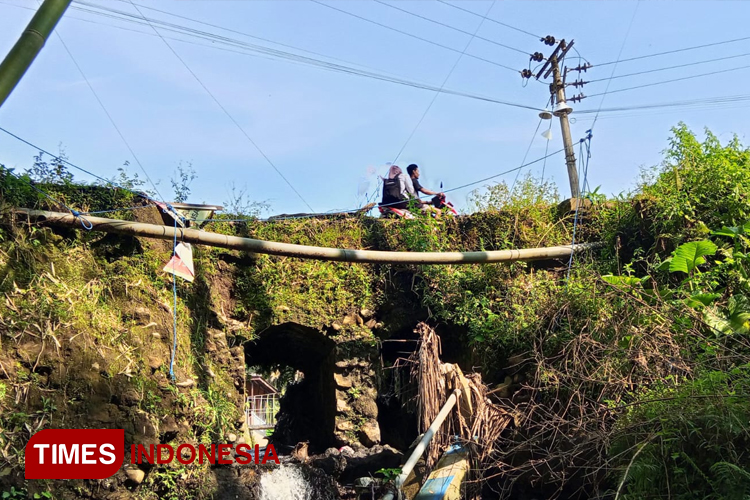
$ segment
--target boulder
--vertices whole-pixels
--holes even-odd
[[[353,382],[352,378],[346,375],[338,373],[334,373],[334,379],[337,385],[342,388],[350,388],[353,386]]]
[[[353,409],[360,414],[366,417],[374,419],[378,417],[378,409],[377,405],[375,401],[369,397],[363,395],[356,399],[352,405]]]
[[[125,472],[128,481],[136,486],[141,484],[145,477],[145,472],[139,469],[126,469]]]
[[[372,476],[380,469],[389,468],[396,468],[400,466],[404,458],[402,453],[387,445],[383,446],[378,445],[368,449],[363,449],[358,451],[352,456],[346,458],[346,467],[340,478],[340,482],[351,482],[358,478]]]
[[[360,429],[359,436],[361,442],[366,446],[372,446],[377,445],[379,442],[380,444],[381,436],[380,430],[377,421],[371,420],[363,424]]]

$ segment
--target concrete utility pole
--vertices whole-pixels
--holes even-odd
[[[565,158],[571,190],[571,197],[577,199],[580,197],[579,184],[575,154],[572,141],[568,116],[572,111],[571,107],[561,105],[566,104],[565,87],[560,72],[557,56],[555,54],[550,61],[553,73],[553,82],[550,87],[551,92],[556,96],[557,109],[552,113],[560,118],[561,132],[563,140],[565,152]],[[566,44],[564,40],[560,44],[562,45]]]
[[[546,110],[539,115],[544,119],[550,119],[554,115],[560,119],[562,137],[564,145],[566,165],[571,189],[571,201],[580,199],[580,190],[575,155],[568,116],[572,112],[572,108],[566,103],[565,86],[566,88],[565,76],[568,71],[567,67],[562,73],[559,64],[569,50],[573,47],[574,41],[567,43],[563,38],[557,45],[540,70],[534,75],[530,69],[521,70],[521,76],[528,79],[533,76],[538,80],[548,78],[551,73],[554,79],[550,85],[551,100],[554,105],[552,113]],[[537,52],[531,55],[531,61],[538,62],[545,60],[544,54]],[[555,45],[556,41],[553,36],[548,36],[539,40],[550,46]],[[586,67],[580,66],[572,71],[585,71],[591,65],[586,65]],[[581,86],[587,82],[577,81],[571,85]],[[580,100],[583,96],[571,97],[572,101]]]
[[[21,36],[0,65],[0,107],[2,106],[41,50],[49,36],[71,2],[71,0],[45,0],[34,16]]]

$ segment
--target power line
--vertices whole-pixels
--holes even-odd
[[[545,156],[541,157],[529,162],[496,174],[465,184],[442,191],[445,193],[453,192],[467,188],[519,170],[529,166],[543,161],[564,151],[564,147],[552,153],[545,153]],[[239,222],[251,220],[262,220],[260,221],[272,220],[310,218],[321,214],[306,214],[284,217],[273,217],[266,219],[244,218],[246,219],[189,219],[196,222]],[[358,207],[338,211],[337,213],[351,213],[359,211],[362,207]],[[391,203],[378,205],[384,207],[390,206],[402,202],[395,202]]]
[[[469,183],[453,188],[444,191],[445,193],[454,191],[458,190],[488,181],[503,175],[514,172],[521,169],[539,162],[545,160],[550,157],[558,154],[566,150],[562,148],[552,153],[551,153],[519,166],[491,176]]]
[[[725,57],[708,59],[700,61],[665,67],[647,70],[604,78],[591,80],[585,83],[593,83],[615,79],[628,77],[651,73],[687,67],[704,64],[737,58],[750,56],[750,53],[744,53]]]
[[[296,63],[309,65],[331,71],[374,79],[425,90],[439,92],[487,102],[538,111],[539,108],[458,90],[447,89],[403,78],[386,73],[377,73],[321,60],[244,42],[224,37],[215,37],[211,34],[199,35],[191,33],[188,28],[170,23],[165,23],[152,18],[145,19],[152,24],[166,25],[183,28],[182,30],[176,28],[162,27],[162,30],[173,32],[213,42],[209,45],[193,42],[179,38],[161,36],[167,39],[228,52],[252,56],[245,49],[275,58],[284,59]],[[132,17],[132,19],[124,19],[96,11],[74,7],[78,10],[96,15],[99,15],[132,23],[147,26],[147,22],[143,22],[144,18],[112,9],[108,10]],[[89,19],[69,17],[80,21],[112,27],[149,36],[160,36],[154,34],[110,24],[100,23]],[[215,42],[245,50],[233,50],[218,47]],[[28,9],[27,7],[7,4],[16,7]],[[368,67],[356,63],[352,63],[364,67]]]
[[[601,66],[637,60],[671,54],[705,48],[715,46],[739,42],[742,41],[750,40],[750,37],[742,37],[723,41],[682,48],[678,49],[645,55],[633,57],[616,61],[595,64],[592,66]]]
[[[210,23],[171,12],[146,6],[141,4],[136,4],[141,8],[157,12],[198,24],[214,28],[231,33],[237,34],[276,45],[325,58],[359,66],[370,69],[376,69],[358,63],[320,53],[292,45],[261,37],[245,32]],[[74,3],[79,3],[83,5],[87,5],[104,9],[105,8],[95,4],[91,4],[82,0],[75,0]],[[129,0],[118,0],[125,3]]]
[[[314,210],[311,206],[284,175],[281,171],[270,159],[237,121],[220,102],[201,80],[183,59],[179,55],[169,43],[161,35],[155,27],[149,23],[152,28],[159,36],[169,49],[207,93],[247,139],[264,158],[267,162],[277,173],[303,202],[310,210],[314,212]],[[131,3],[138,13],[145,19],[136,5],[131,0]]]
[[[543,120],[544,119],[540,118],[530,141],[527,148],[521,163],[523,164],[525,162],[528,155],[536,137],[536,135],[540,127]],[[509,193],[512,193],[522,170],[519,169],[514,180]],[[551,119],[550,122],[551,124]]]
[[[722,96],[689,100],[668,102],[664,103],[657,103],[629,106],[624,106],[608,108],[602,108],[601,110],[589,109],[577,110],[575,114],[592,114],[601,111],[602,113],[626,111],[639,110],[644,110],[675,107],[691,107],[697,105],[724,104],[731,104],[737,102],[746,101],[750,101],[750,94],[727,96]]]
[[[119,136],[133,157],[160,199],[166,201],[151,178],[131,146],[109,112],[90,82],[75,58],[63,40],[58,30],[55,31],[59,40],[86,83],[90,90]]]
[[[609,91],[610,94],[648,87],[670,83],[707,76],[711,76],[717,74],[731,72],[740,70],[750,68],[750,65],[743,66],[710,72],[662,81],[630,87]],[[604,93],[597,93],[585,97],[595,97],[600,95],[604,95]]]
[[[478,25],[474,33],[465,46],[463,50],[456,60],[448,73],[442,83],[440,89],[444,87],[458,65],[466,51],[474,39],[474,37],[482,27],[484,20],[494,6],[496,0],[493,0],[485,15]],[[424,112],[395,158],[392,163],[395,164],[398,159],[416,132],[439,95],[441,91],[437,91],[432,98]]]
[[[73,163],[64,158],[54,154],[39,146],[17,135],[2,127],[0,127],[0,131],[42,153],[46,154],[67,165],[95,178],[103,183],[108,184],[132,193],[139,196],[144,197],[152,201],[156,201],[145,193],[140,192],[130,188],[125,187],[113,181],[100,176]],[[167,201],[163,203],[172,211],[174,215],[181,217]]]
[[[624,38],[618,53],[617,59],[614,64],[613,69],[604,92],[601,94],[602,98],[599,104],[599,109],[601,109],[609,89],[612,79],[616,70],[627,41],[629,37],[633,24],[635,18],[637,14],[638,8],[640,5],[640,1],[638,0],[634,10]],[[593,130],[598,118],[598,111],[592,123],[591,130]]]
[[[516,27],[491,18],[487,18],[487,21],[500,25],[505,27],[528,35],[538,39],[542,37]],[[444,0],[437,0],[437,1],[455,9],[460,10],[475,16],[481,17],[481,15],[468,9],[452,4]]]
[[[464,34],[471,35],[473,39],[479,39],[493,44],[522,54],[528,56],[528,52],[496,41],[488,38],[483,37],[465,30],[456,27],[427,17],[388,3],[382,0],[373,0],[373,1],[389,8],[397,10],[426,21],[433,23]],[[488,20],[488,18],[480,16],[484,20]]]
[[[430,40],[376,21],[322,2],[318,0],[309,0],[312,2],[325,7],[364,21],[407,36],[457,53],[461,53],[461,50]],[[520,73],[517,69],[500,63],[471,54],[466,53],[466,56],[509,70],[515,73]]]

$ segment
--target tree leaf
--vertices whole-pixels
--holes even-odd
[[[717,246],[712,242],[708,240],[696,241],[686,243],[677,248],[673,254],[669,269],[672,272],[682,272],[689,274],[698,266],[705,263],[705,256],[715,254],[717,250]]]
[[[715,231],[711,231],[711,235],[724,236],[735,238],[740,235],[745,234],[750,234],[750,220],[741,226],[731,227],[724,226],[719,230]]]
[[[718,293],[697,293],[685,299],[685,303],[690,307],[694,309],[699,309],[703,307],[708,306],[722,295]]]
[[[638,287],[642,286],[644,279],[638,278],[631,276],[605,275],[601,278],[608,283],[618,286],[623,286]]]
[[[657,270],[662,271],[669,271],[672,259],[673,258],[669,257],[662,262],[657,266]]]

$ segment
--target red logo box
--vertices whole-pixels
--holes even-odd
[[[113,476],[122,465],[124,457],[124,429],[47,429],[33,434],[25,449],[25,479],[103,479]]]

